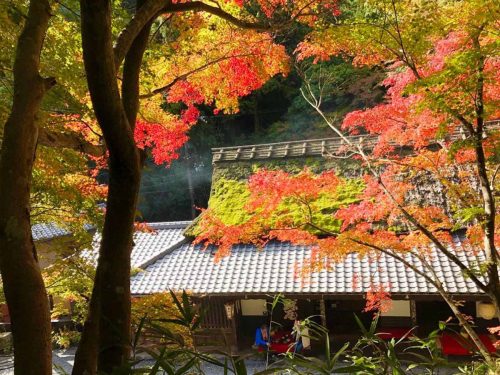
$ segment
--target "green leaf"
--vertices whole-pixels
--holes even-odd
[[[245,363],[243,359],[241,358],[235,357],[231,357],[233,365],[233,368],[236,375],[247,375],[247,371]]]
[[[183,307],[180,302],[178,298],[174,292],[170,289],[169,290],[170,294],[174,303],[178,309],[181,314],[182,316],[184,312]]]
[[[446,329],[446,323],[443,321],[439,321],[438,326],[439,326],[439,330],[443,331],[444,330]]]
[[[188,362],[181,367],[175,371],[175,375],[183,375],[188,373],[188,369],[189,370],[195,365],[196,361],[196,357],[192,357]]]
[[[137,348],[138,344],[142,331],[143,328],[146,321],[146,316],[145,316],[140,319],[140,320],[137,328],[135,334],[133,344],[133,348]]]

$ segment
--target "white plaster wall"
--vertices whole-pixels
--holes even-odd
[[[243,316],[262,316],[267,314],[267,309],[266,300],[264,299],[248,299],[246,300],[241,300],[241,311]]]
[[[406,300],[393,300],[391,309],[387,312],[383,312],[382,311],[381,316],[399,317],[410,317],[411,315],[410,301]]]

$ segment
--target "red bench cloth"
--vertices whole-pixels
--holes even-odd
[[[290,350],[293,351],[294,343],[291,347],[290,344],[278,343],[271,343],[270,350],[272,352],[282,354],[280,353],[285,353]],[[259,346],[257,350],[260,352],[264,352],[266,348]]]
[[[472,354],[469,348],[474,348],[474,345],[472,341],[456,334],[447,333],[443,333],[439,338],[443,354],[448,355],[467,356]],[[490,338],[487,334],[479,334],[478,336],[485,346],[490,353],[495,353],[496,349],[493,344]]]
[[[381,338],[385,340],[389,340],[393,338],[396,339],[400,339],[406,335],[411,329],[412,328],[408,328],[404,327],[406,328],[380,328],[380,332],[377,332],[377,335]],[[412,333],[408,334],[411,335]]]
[[[293,350],[295,343],[289,342],[290,343],[280,342],[276,342],[282,340],[285,336],[289,336],[291,332],[283,331],[278,331],[273,333],[271,337],[270,351],[272,352],[282,354],[280,353],[285,353],[290,350],[293,351]],[[265,348],[259,346],[258,351],[260,352],[265,351]]]
[[[272,352],[281,353],[285,353],[289,350],[293,351],[293,347],[295,344],[277,343],[271,343],[270,349]]]

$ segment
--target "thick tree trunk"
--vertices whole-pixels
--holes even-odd
[[[115,169],[111,164],[110,171],[110,192],[108,196],[107,219],[109,218],[112,241],[109,244],[109,251],[101,251],[100,267],[106,265],[104,256],[109,256],[109,268],[103,269],[101,281],[101,303],[102,308],[100,332],[100,350],[98,360],[98,370],[108,372],[129,358],[131,346],[131,312],[130,289],[130,258],[132,247],[133,224],[135,217],[138,195],[140,187],[141,171],[145,155],[136,148],[133,137],[131,141],[134,146],[134,173],[123,173],[123,159]],[[151,25],[149,21],[138,34],[131,46],[125,58],[123,70],[122,95],[122,101],[124,112],[131,134],[133,134],[139,105],[139,79],[143,56],[148,42]],[[115,285],[123,286],[123,294],[120,305],[109,302],[113,292],[106,284],[113,278],[116,280]],[[121,325],[117,325],[118,331],[106,326],[107,319],[121,320]],[[121,250],[117,245],[118,241],[112,236],[123,236],[130,241],[122,243]],[[130,223],[127,227],[120,230],[124,215]],[[137,8],[141,7],[144,1],[137,0]],[[116,190],[112,191],[111,187],[115,178]],[[132,160],[127,158],[129,165],[132,166]],[[117,346],[121,339],[122,345]],[[103,249],[106,243],[102,242]],[[121,260],[116,264],[117,259]],[[111,201],[116,199],[116,203]],[[128,234],[124,231],[128,229]]]
[[[72,375],[87,375],[96,374],[97,370],[105,374],[110,373],[116,368],[122,365],[129,357],[131,344],[130,329],[130,257],[132,246],[133,224],[140,181],[138,157],[134,157],[133,168],[124,168],[125,161],[110,161],[110,179],[105,222],[103,230],[96,276],[88,313],[81,339],[75,356],[75,360]]]
[[[203,10],[225,19],[243,28],[261,29],[266,27],[241,21],[218,8],[198,2],[187,7],[181,6],[173,10],[171,1],[157,0],[137,0],[138,8],[135,16],[119,36],[114,50],[112,46],[111,21],[111,0],[80,0],[82,27],[82,39],[85,68],[94,111],[108,148],[110,157],[110,178],[106,214],[92,299],[90,319],[85,326],[80,347],[77,353],[73,374],[95,373],[95,364],[92,360],[92,353],[98,353],[97,371],[107,373],[120,366],[128,358],[130,346],[130,256],[132,245],[133,225],[140,183],[141,167],[144,157],[135,146],[133,132],[138,108],[139,90],[139,74],[143,56],[149,37],[151,22],[161,10],[176,12]],[[116,79],[122,59],[125,58],[121,99]]]
[[[81,338],[76,351],[75,356],[74,365],[72,371],[72,375],[92,375],[96,373],[97,369],[98,348],[99,336],[99,316],[100,312],[98,292],[98,287],[100,283],[98,280],[98,275],[96,274],[88,311]]]
[[[130,257],[132,246],[133,227],[140,181],[140,157],[134,142],[133,131],[130,121],[135,122],[137,104],[132,97],[122,102],[116,79],[115,59],[112,46],[111,23],[111,5],[109,1],[89,1],[82,0],[81,5],[84,60],[88,83],[94,110],[109,150],[109,170],[110,176],[106,214],[96,274],[96,281],[92,298],[94,312],[98,311],[97,320],[86,326],[83,335],[87,348],[81,350],[79,369],[85,369],[92,374],[96,370],[89,354],[98,352],[97,370],[101,373],[109,373],[122,365],[129,358],[131,345],[130,330]],[[128,75],[124,69],[124,85],[138,86],[138,72],[136,77]]]
[[[131,327],[130,316],[131,312],[130,279],[130,258],[132,247],[133,226],[140,181],[139,160],[138,154],[134,148],[126,161],[118,157],[116,161],[111,158],[109,191],[107,203],[107,209],[97,271],[101,278],[101,285],[98,285],[100,301],[99,348],[98,370],[107,373],[111,373],[113,369],[120,366],[129,358],[131,345]]]
[[[25,26],[19,38],[14,66],[14,97],[11,113],[5,125],[0,161],[0,267],[5,295],[11,316],[14,350],[14,372],[19,375],[52,374],[51,355],[51,332],[49,304],[31,233],[30,214],[30,191],[38,131],[36,119],[44,93],[55,84],[54,79],[42,79],[39,74],[40,53],[42,48],[50,17],[50,6],[47,0],[31,1]]]

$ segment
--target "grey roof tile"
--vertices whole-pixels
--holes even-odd
[[[40,224],[35,224],[31,226],[33,241],[43,241],[65,236],[70,235],[69,231],[60,227],[53,223],[38,223]]]
[[[131,256],[131,263],[133,267],[145,267],[159,255],[185,240],[183,233],[185,228],[191,222],[165,222],[163,223],[155,223],[147,224],[155,231],[154,233],[138,232],[134,233],[134,247]]]
[[[32,236],[34,241],[45,241],[57,238],[71,235],[72,233],[68,230],[54,223],[38,223],[31,226]],[[89,232],[94,231],[95,227],[89,224],[84,224],[83,229]]]
[[[191,223],[187,221],[181,221],[177,222],[168,222],[148,223],[149,227],[155,231],[151,232],[135,232],[133,239],[134,245],[131,256],[131,265],[135,268],[143,268],[150,265],[156,267],[154,263],[158,257],[163,255],[182,243],[186,240],[183,234],[185,228]],[[96,261],[101,237],[101,233],[95,233],[93,240],[93,249],[82,252],[82,256],[92,261]]]
[[[210,293],[256,293],[261,294],[281,292],[294,293],[365,293],[374,284],[381,283],[393,293],[437,293],[436,289],[422,277],[387,255],[360,259],[357,254],[352,254],[330,268],[307,276],[297,275],[297,269],[307,264],[311,251],[307,246],[296,246],[286,243],[270,242],[261,251],[250,245],[234,246],[231,254],[215,264],[212,248],[207,249],[187,243],[178,246],[163,254],[158,240],[145,233],[141,241],[137,241],[134,250],[137,254],[134,259],[146,258],[152,254],[161,255],[141,272],[131,278],[131,286],[133,294],[147,294],[165,291],[169,289],[185,289],[197,294]],[[456,266],[447,258],[432,249],[429,254],[429,259],[435,264],[437,273],[448,290],[453,293],[474,294],[480,293],[474,283],[465,279]],[[421,263],[408,254],[404,257],[423,270]],[[160,236],[163,230],[159,229],[156,236]],[[355,274],[359,280],[354,282]]]

